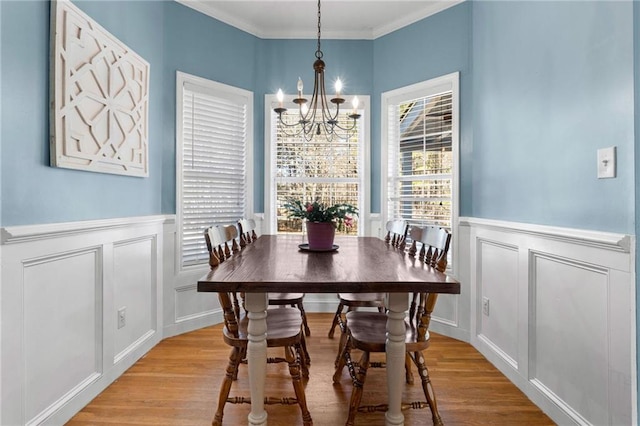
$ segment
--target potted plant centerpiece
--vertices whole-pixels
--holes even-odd
[[[306,219],[306,226],[309,246],[309,250],[323,251],[324,250],[332,250],[336,228],[344,226],[349,228],[353,223],[353,215],[358,215],[357,208],[349,204],[344,203],[340,203],[329,206],[318,201],[303,204],[300,200],[290,200],[283,205],[287,211],[290,218]]]

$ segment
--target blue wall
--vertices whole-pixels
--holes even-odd
[[[472,164],[470,193],[462,202],[470,216],[521,222],[626,233],[634,233],[634,133],[633,4],[628,2],[497,2],[473,2],[473,148],[467,163]],[[596,150],[607,146],[617,146],[617,179],[596,179]]]
[[[470,57],[471,39],[470,15],[472,7],[471,2],[466,2],[375,40],[374,45],[374,80],[371,116],[372,128],[372,192],[371,207],[373,212],[380,212],[381,156],[381,93],[458,71],[460,72],[460,124],[461,180],[460,184],[461,198],[460,213],[464,215],[471,211],[468,201],[470,175],[468,171],[471,165],[467,153],[471,151],[471,101],[472,97]]]
[[[154,2],[74,2],[113,34],[146,59],[151,64],[150,85],[149,132],[150,178],[135,178],[49,167],[49,123],[48,119],[49,61],[49,3],[42,1],[2,1],[0,33],[2,46],[1,77],[2,90],[1,165],[2,225],[36,224],[105,218],[160,214],[162,167],[162,136],[159,130],[162,119],[161,107],[163,88],[162,74],[163,54],[162,40],[163,26],[163,4]]]
[[[372,212],[380,212],[380,96],[382,92],[459,70],[461,77],[461,215],[634,234],[634,192],[633,3],[627,2],[462,2],[461,4],[374,41],[352,40],[323,40],[328,82],[339,76],[344,80],[346,93],[371,94]],[[174,2],[121,1],[76,1],[78,6],[151,63],[150,130],[150,178],[136,178],[63,169],[49,168],[48,131],[48,75],[49,3],[44,1],[1,1],[1,59],[1,222],[2,226],[133,216],[175,212],[175,70],[179,70],[254,91],[255,110],[255,210],[263,210],[264,165],[263,96],[281,87],[291,94],[299,75],[310,85],[316,40],[261,40]],[[596,180],[596,149],[613,145],[618,146],[618,179]]]

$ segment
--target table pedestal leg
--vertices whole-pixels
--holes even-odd
[[[401,411],[402,391],[404,378],[405,354],[406,349],[405,338],[405,313],[408,307],[408,295],[405,293],[388,293],[387,331],[386,348],[386,364],[388,396],[388,410],[385,415],[386,426],[400,426],[404,425],[404,417]]]
[[[249,323],[248,326],[248,342],[247,355],[251,402],[251,411],[248,416],[248,424],[251,426],[267,426],[267,414],[264,408],[264,402],[267,356],[267,347],[266,336],[267,328],[266,319],[267,315],[266,311],[268,302],[266,293],[245,293],[245,306],[248,312]]]

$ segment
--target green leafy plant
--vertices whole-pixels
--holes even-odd
[[[330,222],[337,226],[351,227],[353,224],[353,216],[358,214],[357,208],[349,204],[344,203],[340,203],[329,206],[318,201],[303,203],[299,200],[290,199],[283,206],[287,210],[289,218],[294,218],[305,219],[311,222]]]

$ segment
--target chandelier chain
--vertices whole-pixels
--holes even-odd
[[[323,55],[322,51],[321,50],[321,9],[320,0],[318,0],[318,14],[317,12],[318,20],[318,31],[317,35],[318,37],[317,46],[317,50],[315,55],[317,59],[321,59]]]

